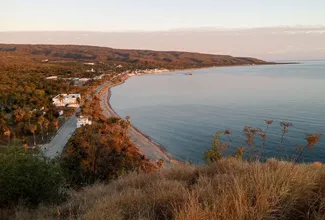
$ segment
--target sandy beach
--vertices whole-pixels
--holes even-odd
[[[139,149],[141,154],[145,155],[148,159],[154,162],[159,161],[157,160],[163,159],[165,164],[165,167],[168,167],[172,165],[172,164],[176,165],[177,164],[184,164],[180,162],[171,158],[165,151],[162,147],[156,144],[147,136],[131,125],[129,132],[130,137],[133,142]],[[111,95],[110,91],[111,87],[117,86],[123,83],[124,83],[125,79],[120,83],[116,84],[112,86],[108,86],[101,91],[100,94],[100,103],[103,115],[108,118],[111,117],[119,117],[115,111],[114,111],[110,105],[109,100]]]

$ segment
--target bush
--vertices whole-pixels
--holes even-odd
[[[232,133],[230,129],[225,129],[227,130],[217,132],[213,138],[213,144],[211,149],[205,151],[204,156],[205,161],[208,165],[212,163],[227,157],[232,157],[236,159],[242,160],[255,161],[266,161],[265,152],[266,141],[268,137],[267,133],[269,126],[273,124],[273,120],[265,120],[266,126],[264,130],[257,128],[253,128],[249,126],[245,126],[243,130],[245,136],[245,140],[244,144],[240,146],[236,146],[232,144],[232,140],[231,135]],[[282,121],[284,122],[280,122],[281,130],[281,135],[279,144],[276,150],[277,155],[277,159],[282,160],[286,159],[287,160],[292,161],[295,166],[300,160],[304,152],[308,150],[312,151],[315,146],[319,144],[321,135],[323,134],[317,133],[306,134],[305,143],[295,148],[295,153],[292,155],[285,155],[283,148],[284,136],[289,132],[289,128],[293,126],[293,124],[288,122]],[[235,153],[233,156],[226,153],[227,149],[233,150]],[[226,136],[227,141],[221,142],[222,136]]]
[[[139,153],[135,145],[133,145],[127,132],[129,122],[116,118],[111,118],[100,123],[93,122],[93,125],[88,125],[78,129],[76,133],[69,141],[65,150],[64,156],[61,163],[64,174],[68,183],[77,188],[81,186],[85,186],[99,181],[103,182],[107,182],[118,177],[123,174],[139,170],[147,172],[155,170],[155,166],[146,158]]]
[[[42,202],[57,202],[64,198],[62,190],[63,182],[63,176],[59,166],[52,160],[48,160],[37,155],[33,152],[29,152],[25,153],[24,150],[16,147],[9,147],[4,149],[0,154],[0,206],[15,205],[21,202],[23,202],[29,205],[36,205]]]

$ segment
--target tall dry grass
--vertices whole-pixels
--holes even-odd
[[[319,164],[300,164],[295,166],[291,163],[270,159],[265,163],[240,161],[233,159],[223,159],[208,166],[190,166],[167,169],[160,173],[138,174],[133,174],[122,177],[108,185],[94,185],[71,195],[71,199],[63,205],[49,207],[43,206],[36,210],[30,211],[21,209],[16,211],[16,219],[88,219],[131,220],[168,219],[183,220],[234,219],[238,220],[265,219],[325,219],[325,169]]]

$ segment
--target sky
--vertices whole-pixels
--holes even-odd
[[[317,25],[325,26],[325,0],[244,0],[195,0],[0,0],[0,31],[98,31],[105,32],[128,31],[155,31],[185,28],[215,27],[220,28],[245,28],[279,26],[289,26],[302,25],[306,26]]]

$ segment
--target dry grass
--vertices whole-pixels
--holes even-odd
[[[315,165],[307,164],[296,165],[271,159],[264,163],[255,162],[251,163],[229,159],[220,161],[209,166],[194,166],[174,168],[166,170],[161,173],[141,174],[133,174],[123,177],[109,185],[95,185],[77,193],[73,193],[70,200],[65,204],[58,207],[41,207],[34,211],[22,210],[16,210],[16,219],[88,219],[131,220],[168,219],[183,220],[234,219],[238,220],[265,219],[325,219],[325,169],[319,164]]]

